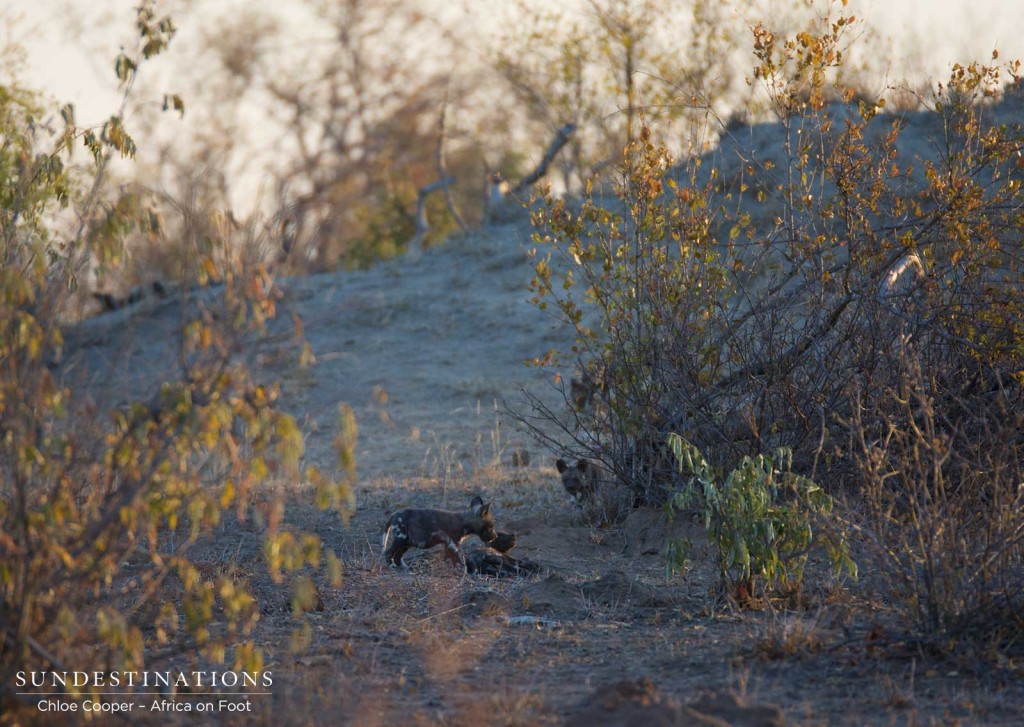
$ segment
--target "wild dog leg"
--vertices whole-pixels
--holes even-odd
[[[459,565],[463,573],[467,572],[467,567],[465,554],[457,541],[453,539],[446,533],[439,531],[434,534],[433,538],[438,542],[444,545],[446,556],[455,564]]]

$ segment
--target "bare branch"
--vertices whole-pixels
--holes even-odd
[[[440,131],[438,139],[436,155],[438,173],[439,179],[443,180],[451,178],[454,183],[454,180],[448,173],[444,149],[446,138],[446,114],[448,103],[448,87],[446,87],[444,101],[441,108],[439,123]],[[468,227],[456,207],[451,194],[450,184],[444,184],[443,188],[446,204],[450,214],[463,232],[468,231]],[[417,213],[417,222],[420,217]]]
[[[550,164],[561,150],[569,141],[575,132],[577,127],[573,122],[564,125],[557,131],[556,136],[548,148],[539,164],[531,173],[524,177],[510,190],[510,194],[517,197],[521,195],[535,183],[546,175]]]
[[[426,209],[426,200],[430,194],[440,189],[446,189],[456,181],[454,177],[448,176],[420,188],[417,195],[417,201],[415,217],[415,235],[409,244],[409,248],[421,248],[424,239],[430,227]]]

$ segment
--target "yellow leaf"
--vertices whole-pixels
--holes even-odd
[[[229,479],[225,481],[220,500],[221,507],[226,507],[233,501],[235,493],[235,485],[233,480]]]

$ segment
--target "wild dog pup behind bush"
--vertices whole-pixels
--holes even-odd
[[[428,549],[437,545],[444,545],[446,556],[466,570],[466,559],[460,543],[469,535],[476,535],[485,543],[490,544],[498,537],[490,511],[490,503],[484,504],[481,497],[474,497],[468,510],[461,512],[431,509],[403,509],[392,514],[386,524],[382,544],[384,558],[392,567],[407,568],[402,558],[405,552],[412,548]]]
[[[557,459],[556,468],[561,476],[562,485],[583,521],[592,524],[604,524],[614,522],[625,516],[629,509],[631,500],[628,489],[619,486],[614,476],[600,464],[581,458],[575,465],[569,465],[562,459]]]
[[[561,476],[562,484],[573,504],[581,505],[596,494],[600,478],[600,468],[585,459],[581,459],[574,465],[570,466],[562,459],[557,459],[556,467]]]

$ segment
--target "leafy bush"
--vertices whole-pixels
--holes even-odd
[[[828,373],[836,362],[823,338],[853,339],[850,300],[834,296],[830,268],[842,254],[842,237],[837,230],[811,238],[805,232],[815,214],[807,202],[818,197],[800,184],[813,184],[799,168],[808,164],[811,134],[796,133],[796,126],[825,133],[823,110],[826,74],[842,57],[836,51],[847,22],[842,18],[815,37],[806,32],[786,44],[787,53],[802,54],[792,70],[774,55],[774,39],[762,26],[754,29],[755,47],[764,60],[755,70],[779,109],[787,137],[800,142],[785,146],[799,179],[777,180],[769,162],[760,171],[765,177],[752,208],[748,183],[722,179],[717,168],[703,169],[703,159],[690,158],[677,170],[668,149],[655,143],[646,127],[627,145],[612,203],[589,186],[578,212],[549,194],[534,221],[539,230],[534,241],[551,252],[538,260],[533,285],[535,304],[555,307],[561,319],[576,330],[572,365],[599,382],[600,405],[593,416],[564,418],[535,399],[530,402],[544,420],[559,422],[575,454],[600,459],[645,502],[662,503],[675,488],[673,461],[664,444],[669,431],[680,431],[715,460],[726,464],[781,446],[790,446],[803,458],[808,444],[819,446],[823,438],[811,439],[815,426],[823,426],[823,403],[832,401],[815,387],[830,386]],[[784,208],[767,229],[757,227],[756,205],[768,201],[767,189]],[[556,352],[536,361],[543,365],[563,364]],[[851,138],[864,129],[858,125],[849,131]],[[566,444],[547,436],[559,448]]]
[[[534,303],[545,310],[550,305],[577,333],[570,361],[579,369],[588,393],[581,397],[563,385],[562,391],[570,416],[568,420],[536,398],[529,400],[542,419],[558,423],[562,439],[534,427],[537,435],[564,449],[567,435],[573,455],[600,460],[644,502],[662,503],[671,491],[673,464],[664,449],[664,438],[678,415],[680,374],[696,385],[712,380],[721,361],[700,342],[711,338],[711,314],[728,280],[712,234],[704,192],[680,189],[664,178],[672,162],[666,150],[655,145],[646,130],[628,148],[614,204],[600,199],[592,189],[576,212],[564,201],[548,196],[545,209],[535,214],[534,223],[545,230],[534,238],[539,245],[550,246],[550,253],[537,260],[532,286]],[[534,362],[539,366],[563,364],[561,355],[554,351]],[[582,399],[588,399],[589,412],[578,410]],[[665,200],[666,186],[675,192],[674,199]]]
[[[853,19],[840,15],[786,37],[761,24],[754,25],[755,80],[770,98],[777,125],[746,130],[756,143],[745,145],[736,128],[723,130],[719,151],[674,163],[645,130],[627,148],[613,199],[591,186],[578,207],[549,195],[537,215],[534,303],[553,312],[576,333],[572,348],[538,356],[538,366],[575,367],[587,393],[563,382],[564,410],[533,399],[524,422],[555,450],[600,460],[644,500],[659,504],[685,488],[665,443],[688,443],[693,473],[704,486],[697,499],[720,547],[722,572],[749,589],[751,576],[783,577],[783,553],[800,554],[802,534],[802,518],[825,506],[824,493],[844,493],[851,525],[873,548],[889,587],[889,603],[937,647],[976,642],[1003,655],[1021,643],[1021,438],[1024,320],[1021,246],[1024,242],[1019,63],[955,65],[948,83],[938,84],[913,118],[885,116],[883,100],[854,95],[833,82],[842,72]],[[786,451],[786,470],[808,475],[781,501],[769,494],[781,461],[760,453]],[[907,126],[926,137],[930,157],[913,156],[921,138],[903,138]],[[697,452],[731,475],[723,481]]]
[[[919,123],[934,133],[938,160],[909,158],[901,141],[902,121],[883,117],[881,100],[841,107],[830,100],[850,96],[830,84],[842,66],[851,19],[842,16],[782,39],[760,24],[754,27],[755,79],[764,86],[777,114],[777,148],[764,160],[726,132],[720,154],[687,159],[678,167],[645,130],[628,146],[613,200],[590,187],[578,209],[549,195],[536,217],[538,256],[533,286],[535,304],[553,309],[576,333],[573,350],[537,357],[539,365],[571,365],[600,384],[594,415],[567,418],[533,400],[538,416],[561,427],[559,436],[541,433],[554,446],[599,459],[648,501],[661,502],[674,487],[663,443],[669,431],[678,431],[723,467],[781,446],[792,449],[797,466],[833,488],[855,480],[843,422],[852,413],[851,379],[871,391],[893,385],[902,340],[916,340],[930,367],[956,372],[959,362],[972,357],[996,367],[1006,376],[1021,369],[1020,244],[1022,191],[1016,154],[1022,133],[1018,127],[986,123],[990,99],[1017,66],[958,66]]]
[[[236,355],[274,312],[274,284],[262,267],[244,266],[226,250],[198,257],[209,282],[223,285],[219,297],[210,294],[204,306],[187,306],[178,349],[179,377],[165,381],[151,397],[104,413],[61,379],[61,304],[80,272],[118,245],[117,230],[131,227],[114,206],[102,205],[105,166],[112,154],[130,156],[136,147],[118,114],[97,132],[75,126],[72,108],[63,109],[65,127],[59,133],[46,127],[46,112],[31,93],[15,87],[0,88],[0,231],[0,634],[0,698],[7,696],[15,671],[32,669],[77,670],[139,669],[186,653],[213,663],[230,662],[237,670],[258,671],[263,666],[259,648],[245,639],[260,613],[243,577],[196,567],[188,551],[232,510],[245,518],[258,484],[268,476],[297,479],[304,442],[293,418],[274,409],[278,386],[254,381]],[[255,513],[266,526],[265,554],[272,575],[336,562],[311,535],[290,532],[281,525],[283,493],[263,497]],[[145,2],[137,10],[138,52],[118,58],[118,76],[129,87],[142,60],[163,48],[173,34],[173,25]],[[316,487],[318,503],[345,513],[350,505],[354,424],[347,415],[340,446],[344,477],[339,483],[308,469],[305,476]],[[60,233],[55,216],[74,202],[79,223],[75,234]],[[75,145],[84,144],[91,152],[91,173],[67,166]]]
[[[857,567],[851,557],[845,537],[830,530],[817,530],[813,525],[815,516],[828,516],[833,510],[833,501],[816,483],[791,471],[792,455],[782,448],[770,456],[744,457],[737,468],[723,479],[706,461],[697,449],[677,434],[669,434],[668,443],[682,471],[692,475],[698,487],[680,490],[670,502],[672,508],[682,510],[696,508],[703,520],[710,540],[716,548],[722,588],[746,598],[754,597],[760,581],[770,590],[799,588],[809,553],[816,546],[823,546],[830,556],[837,576],[844,571],[856,577]]]

